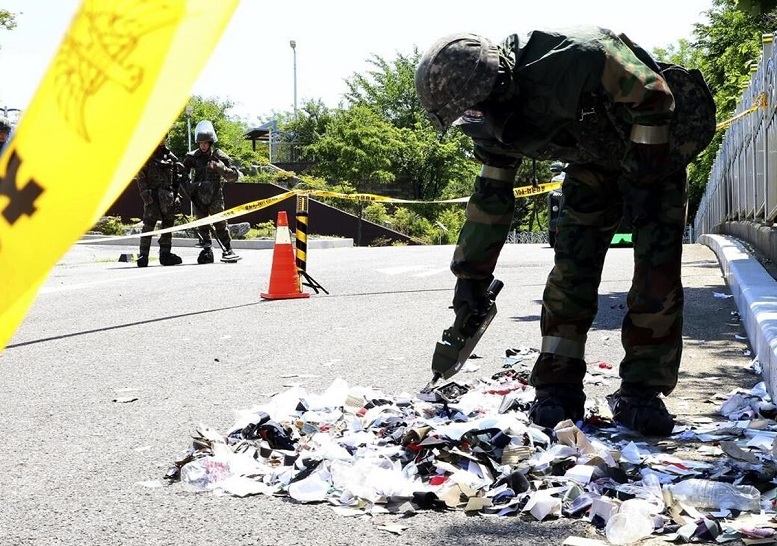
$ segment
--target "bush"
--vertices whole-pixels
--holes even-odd
[[[92,231],[96,231],[104,235],[125,235],[124,226],[121,221],[121,217],[111,216],[106,216],[101,218],[93,228]]]
[[[264,222],[254,225],[245,236],[246,239],[271,239],[275,237],[275,224],[271,221]]]

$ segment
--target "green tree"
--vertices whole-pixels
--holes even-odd
[[[305,150],[308,155],[316,160],[315,173],[330,179],[351,183],[358,193],[377,184],[383,184],[393,181],[395,177],[392,168],[395,151],[401,147],[400,134],[397,129],[382,119],[372,110],[364,106],[358,105],[345,110],[338,111],[327,124],[325,134]]]
[[[4,9],[0,9],[0,26],[8,30],[13,30],[17,25],[16,16],[19,15]]]
[[[757,15],[738,9],[736,0],[713,0],[711,9],[705,12],[710,22],[695,25],[693,33],[696,41],[684,50],[681,42],[677,58],[670,55],[670,61],[675,59],[687,62],[692,67],[698,67],[703,73],[715,100],[719,123],[730,118],[742,94],[742,89],[749,83],[751,66],[761,57],[761,34],[769,30],[770,15]],[[723,132],[719,130],[712,142],[689,168],[689,220],[693,221],[708,181],[714,161],[723,138]]]
[[[415,48],[410,55],[399,54],[391,61],[375,55],[368,60],[373,68],[362,74],[355,74],[346,81],[349,90],[345,96],[350,105],[363,105],[371,109],[385,121],[401,131],[401,146],[397,150],[392,170],[398,187],[405,189],[404,197],[418,200],[435,200],[441,198],[446,188],[451,185],[471,187],[471,182],[478,168],[471,159],[471,141],[458,130],[450,130],[441,135],[429,122],[417,96],[414,80],[415,68],[421,56]],[[436,210],[426,207],[418,210],[432,216]]]
[[[304,149],[306,155],[316,160],[316,164],[312,171],[331,180],[348,183],[359,192],[370,191],[374,188],[393,181],[395,177],[392,167],[397,149],[401,148],[400,131],[384,120],[371,109],[362,105],[355,105],[346,110],[339,110],[327,124],[325,134],[314,143]],[[357,232],[356,244],[361,245],[361,220],[363,216],[364,201],[358,201],[359,226]]]
[[[385,120],[398,128],[414,129],[420,119],[424,119],[425,115],[416,94],[414,80],[415,68],[421,56],[416,47],[411,55],[398,54],[394,60],[387,60],[374,54],[367,62],[374,67],[365,74],[354,74],[346,82],[349,90],[345,95],[347,101],[352,104],[363,104],[368,105],[381,115]]]
[[[734,110],[744,88],[749,82],[751,65],[757,62],[761,54],[761,35],[764,30],[758,18],[750,14],[736,9],[735,0],[713,0],[713,8],[706,12],[709,19],[709,24],[696,24],[693,29],[696,40],[695,47],[699,49],[699,67],[703,72],[715,98],[719,119],[726,119]]]
[[[654,48],[652,52],[653,57],[660,61],[673,64],[679,65],[689,69],[694,68],[700,68],[704,60],[702,50],[687,39],[682,38],[675,44],[671,44],[664,48]]]
[[[777,0],[737,0],[736,5],[737,9],[753,15],[765,14],[774,11],[777,7]]]
[[[306,149],[320,139],[326,132],[327,124],[331,122],[334,116],[335,112],[324,105],[321,100],[309,100],[299,108],[296,115],[289,115],[277,114],[274,119],[279,119],[279,126],[281,130],[281,140],[285,143],[294,147],[300,159],[305,158]]]

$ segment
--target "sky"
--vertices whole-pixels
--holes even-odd
[[[320,100],[328,107],[338,107],[347,88],[344,80],[372,68],[368,60],[376,55],[390,61],[399,54],[411,56],[415,48],[422,52],[438,38],[453,32],[474,32],[497,42],[514,33],[591,24],[627,34],[632,40],[649,50],[692,38],[693,24],[707,22],[703,12],[711,8],[713,0],[652,0],[648,3],[619,0],[548,0],[539,3],[516,0],[482,0],[478,2],[455,0],[395,0],[380,3],[354,0],[242,0],[192,91],[192,95],[229,100],[236,104],[229,113],[256,126],[272,118],[273,112],[291,112],[296,98],[298,107],[309,99]],[[0,28],[0,107],[26,109],[82,0],[0,0],[0,8],[17,14],[17,27],[10,32]]]

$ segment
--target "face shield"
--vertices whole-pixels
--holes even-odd
[[[195,130],[196,139],[194,140],[198,143],[203,142],[210,142],[215,143],[218,141],[214,127],[211,121],[207,120],[202,120],[196,125]]]

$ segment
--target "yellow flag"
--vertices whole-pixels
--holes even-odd
[[[186,103],[190,91],[240,0],[83,0],[34,97],[0,159],[0,350],[4,348],[23,319],[51,268],[77,239],[95,224],[132,179]]]

